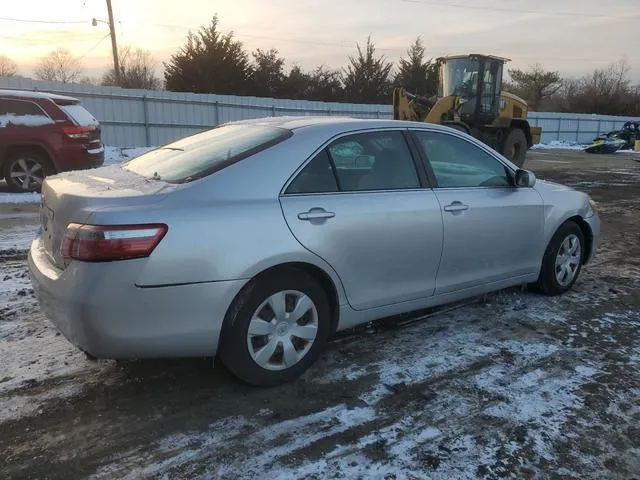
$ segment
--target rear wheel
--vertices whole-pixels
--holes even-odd
[[[264,386],[276,385],[294,380],[313,364],[326,345],[329,336],[331,311],[325,291],[313,278],[304,272],[293,268],[260,278],[248,285],[235,301],[227,316],[220,345],[220,356],[223,362],[234,375],[250,384]]]
[[[7,183],[9,190],[15,192],[29,192],[40,191],[45,177],[53,173],[53,169],[50,161],[46,156],[39,152],[27,149],[11,153],[5,160],[3,166],[3,175]]]
[[[528,145],[525,133],[520,128],[515,128],[510,130],[504,142],[503,155],[513,163],[519,167],[523,166]]]
[[[559,228],[550,241],[544,256],[541,271],[536,286],[538,290],[547,295],[556,295],[561,294],[569,290],[577,279],[581,270],[585,242],[582,231],[576,223],[568,221]]]

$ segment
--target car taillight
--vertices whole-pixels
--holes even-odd
[[[77,139],[81,139],[88,138],[93,130],[94,129],[90,127],[74,126],[64,126],[63,129],[64,133],[70,138]]]
[[[168,229],[166,224],[116,225],[111,226],[99,225],[85,225],[70,223],[67,228],[61,246],[61,253],[66,262],[72,259],[93,262],[120,260],[148,257],[165,235]]]

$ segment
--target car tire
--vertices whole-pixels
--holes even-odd
[[[546,295],[552,296],[561,294],[569,290],[577,280],[583,263],[585,244],[583,233],[579,226],[574,221],[568,221],[557,230],[548,245],[543,258],[540,274],[535,286],[537,290]]]
[[[6,157],[2,167],[2,174],[7,183],[8,189],[12,192],[35,192],[40,191],[43,181],[46,176],[55,173],[50,161],[47,156],[37,151],[29,149],[14,151]],[[23,172],[25,176],[15,176]],[[27,185],[23,184],[26,180]]]
[[[331,310],[326,292],[313,277],[298,269],[288,269],[259,277],[248,284],[237,297],[226,316],[220,342],[219,355],[226,367],[238,378],[250,384],[260,386],[272,386],[290,382],[298,377],[313,364],[325,347],[331,330]],[[296,333],[303,335],[307,339],[296,337]],[[298,316],[301,312],[305,313],[299,318],[293,318]]]
[[[525,161],[526,152],[528,148],[527,138],[522,129],[515,128],[510,130],[504,142],[504,149],[503,147],[504,156],[521,169]]]

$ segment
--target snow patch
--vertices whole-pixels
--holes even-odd
[[[9,125],[20,126],[32,126],[34,127],[39,126],[50,125],[55,123],[52,119],[46,116],[42,115],[16,115],[12,113],[0,115],[0,128],[5,127]]]
[[[254,423],[242,418],[227,419],[211,424],[206,432],[200,433],[174,435],[161,440],[159,444],[164,461],[131,470],[130,465],[143,465],[140,451],[136,450],[114,459],[113,463],[100,469],[93,478],[121,478],[126,479],[143,478],[206,460],[210,452],[220,453],[230,448],[225,457],[229,459],[227,463],[215,465],[215,473],[207,472],[214,478],[237,478],[240,471],[265,472],[269,466],[274,466],[273,474],[281,470],[276,463],[278,459],[299,450],[320,440],[343,432],[376,419],[376,412],[370,407],[360,407],[348,409],[344,403],[306,416],[290,419],[249,432],[250,428],[255,428]],[[254,454],[247,458],[234,455],[234,445],[239,441]],[[268,478],[284,478],[271,474]]]
[[[8,229],[4,229],[0,230],[0,252],[10,249],[27,250],[38,232],[39,226],[34,224],[29,224],[27,225],[18,225]]]
[[[551,372],[539,368],[524,374],[507,385],[503,385],[503,379],[509,376],[510,367],[503,365],[497,365],[475,376],[475,382],[478,387],[504,400],[500,401],[484,410],[485,415],[503,419],[517,425],[528,424],[528,436],[532,443],[536,453],[547,460],[552,460],[555,456],[552,441],[560,437],[562,426],[573,412],[582,405],[582,400],[575,392],[598,371],[591,366],[578,366],[572,371]]]
[[[58,401],[68,399],[78,395],[82,392],[83,386],[79,384],[66,385],[47,388],[45,392],[40,394],[14,394],[4,397],[0,397],[0,423],[10,420],[14,420],[24,416],[31,416],[43,414],[42,408],[44,403],[50,400],[54,400]]]
[[[148,147],[126,148],[111,146],[105,146],[105,157],[104,164],[105,166],[124,162],[132,159],[156,148],[157,147]]]
[[[80,390],[81,382],[72,382],[62,378],[92,367],[81,352],[71,345],[39,311],[32,289],[25,261],[7,261],[2,264],[0,282],[0,422],[36,413],[44,402],[50,399],[65,398],[78,394]],[[49,384],[41,392],[39,387],[44,381]]]
[[[157,193],[166,188],[175,188],[175,185],[159,180],[149,179],[123,168],[118,163],[96,169],[73,171],[61,173],[50,178],[57,180],[75,183],[74,187],[86,194],[105,196],[132,196]]]
[[[568,141],[554,140],[549,142],[536,144],[531,147],[532,150],[547,150],[552,149],[575,150],[584,150],[588,145],[577,143],[579,142]]]
[[[224,448],[228,442],[234,439],[242,429],[248,426],[247,420],[242,417],[230,417],[210,424],[210,434],[206,437],[200,434],[193,435],[185,434],[177,434],[167,437],[159,442],[159,450],[169,457],[159,462],[153,462],[153,456],[136,451],[123,455],[118,455],[112,459],[113,463],[98,470],[91,478],[121,478],[125,480],[129,479],[146,478],[160,474],[170,468],[188,463],[196,459],[201,453],[202,449],[209,451]],[[119,467],[123,461],[130,461],[135,458],[135,464],[148,464],[143,468],[133,468],[122,472]]]
[[[40,203],[40,193],[30,192],[32,193],[0,193],[0,204],[35,204]]]

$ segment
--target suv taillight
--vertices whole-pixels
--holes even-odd
[[[61,253],[66,262],[73,259],[91,262],[110,261],[148,257],[165,235],[168,229],[167,225],[163,224],[117,225],[110,226],[100,225],[84,225],[73,223],[68,225],[61,246]]]
[[[64,132],[69,138],[78,139],[82,139],[89,138],[93,128],[89,127],[75,126],[66,126],[62,128]]]

